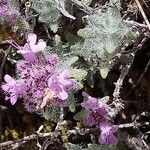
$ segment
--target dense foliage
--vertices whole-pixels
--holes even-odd
[[[127,127],[121,124],[129,122],[129,127],[134,127],[136,123],[140,126],[135,120],[135,123],[132,115],[130,119],[124,120],[128,118],[124,112],[128,107],[127,100],[134,89],[132,77],[127,77],[134,64],[136,53],[139,47],[138,43],[144,41],[140,39],[143,34],[143,27],[146,31],[148,26],[132,21],[125,20],[125,13],[123,10],[122,1],[118,0],[113,0],[102,2],[91,0],[35,0],[0,0],[0,43],[4,52],[3,59],[1,63],[1,92],[4,96],[8,106],[10,104],[16,106],[21,104],[25,110],[25,113],[37,113],[39,118],[46,119],[50,123],[49,130],[43,125],[30,140],[31,137],[26,138],[26,142],[34,139],[43,138],[40,142],[37,139],[37,147],[45,149],[50,145],[57,146],[61,149],[76,150],[83,149],[127,149],[128,145],[132,145],[127,138],[123,138],[125,132],[120,129]],[[4,68],[8,61],[15,68],[15,72]],[[79,136],[87,136],[86,140],[81,139],[75,140]],[[6,144],[6,148],[15,146],[13,142],[10,144]],[[124,81],[126,81],[126,88],[122,91]],[[2,143],[1,147],[5,148],[5,144]],[[130,83],[131,90],[127,90]],[[1,136],[2,141],[7,139]],[[50,137],[48,140],[44,137]],[[62,144],[63,148],[58,146]],[[117,72],[115,75],[112,71]],[[23,143],[18,146],[22,146]]]

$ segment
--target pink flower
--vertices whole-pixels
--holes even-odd
[[[75,83],[74,80],[69,78],[70,76],[69,77],[69,72],[66,70],[63,71],[59,73],[61,74],[55,74],[48,79],[48,86],[51,90],[55,92],[59,99],[64,100],[66,100],[68,97],[68,92],[67,94],[66,90],[71,89],[73,88]]]
[[[11,24],[16,22],[20,14],[18,10],[13,9],[9,9],[9,11],[7,11],[6,15],[5,13],[5,18],[6,22],[11,23]]]
[[[93,110],[94,111],[99,109],[103,107],[102,102],[99,100],[90,96],[85,92],[82,93],[82,94],[84,97],[84,101],[85,102],[81,103],[81,106],[87,109]]]
[[[83,94],[82,94],[84,97],[84,102],[81,103],[81,106],[85,108],[86,110],[87,115],[86,118],[87,125],[91,126],[94,125],[99,125],[99,122],[105,120],[106,120],[108,113],[104,106],[103,105],[101,101],[88,95],[87,93],[83,92]]]
[[[73,78],[72,79],[68,70],[63,70],[63,72],[62,70],[58,76],[58,79],[60,83],[64,86],[64,88],[68,90],[73,88],[75,85],[75,80]]]
[[[7,0],[8,1],[4,1],[0,2],[0,16],[3,17],[3,18],[6,23],[11,23],[11,24],[16,22],[18,17],[19,17],[20,13],[19,15],[19,11],[12,7],[9,1]]]
[[[56,53],[52,53],[47,56],[47,61],[51,64],[49,65],[53,65],[57,64],[58,60],[58,55]]]
[[[118,129],[118,126],[116,125],[111,125],[110,123],[106,122],[101,122],[100,125],[101,135],[100,133],[99,142],[102,144],[117,144],[118,140],[117,139],[114,135],[114,133],[116,133]]]
[[[46,55],[41,55],[41,60],[37,59],[37,60],[32,62],[32,63],[26,60],[21,60],[16,63],[17,65],[17,78],[21,80],[15,80],[11,77],[7,75],[6,74],[5,80],[7,83],[2,86],[3,90],[7,92],[10,96],[5,99],[10,99],[13,105],[16,101],[18,96],[23,97],[23,100],[25,108],[30,112],[34,112],[40,109],[42,109],[46,106],[57,106],[66,106],[67,102],[68,94],[69,90],[73,89],[75,85],[75,81],[70,75],[68,70],[66,70],[60,71],[57,67],[57,54],[54,53],[47,56],[49,57],[44,56]],[[21,51],[24,54],[29,54],[29,58],[30,58],[30,54],[34,54],[36,56],[34,52],[39,51],[39,49],[36,50],[36,46],[31,48],[29,44],[33,45],[32,42],[35,43],[35,41],[30,41],[23,47],[28,49]],[[24,92],[18,91],[22,89],[23,82],[26,86],[27,87],[23,89],[23,91]],[[15,43],[12,41],[9,42],[18,48],[19,46]],[[29,49],[30,47],[30,50],[34,49],[35,51],[30,51],[29,53],[28,53]],[[35,36],[33,39],[35,40]]]
[[[36,34],[32,33],[29,33],[28,35],[27,42],[23,47],[19,47],[19,50],[17,52],[23,55],[25,59],[26,60],[30,62],[35,62],[33,61],[37,60],[37,58],[36,53],[41,51],[45,49],[46,45],[46,44],[43,40],[39,40],[37,44],[36,41],[37,43],[37,38]]]
[[[6,13],[8,9],[7,5],[2,3],[0,5],[0,16],[3,17]]]
[[[2,85],[2,89],[7,93],[10,95],[6,97],[5,100],[11,99],[10,100],[11,104],[14,105],[16,103],[18,96],[19,96],[26,90],[26,86],[23,81],[18,81],[18,82],[16,81],[10,76],[6,74],[4,77],[4,79],[6,83],[7,84]]]
[[[86,114],[86,122],[88,126],[92,126],[95,125],[100,129],[101,133],[99,138],[99,142],[102,144],[117,144],[117,138],[112,134],[116,132],[117,132],[118,128],[119,127],[115,125],[111,125],[111,124],[107,122],[108,116],[108,111],[103,104],[101,100],[100,102],[101,99],[97,99],[90,96],[87,93],[83,92],[84,100],[83,104],[82,102],[81,105],[81,106],[85,108]]]

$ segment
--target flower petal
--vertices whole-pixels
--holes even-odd
[[[11,82],[15,83],[15,80],[9,75],[7,73],[4,77],[4,79],[7,83],[11,83],[9,82],[13,83]]]
[[[96,123],[96,119],[92,113],[90,114],[86,117],[86,121],[87,125],[92,126]]]
[[[36,53],[42,51],[46,48],[46,43],[42,40],[40,41],[39,41],[37,45],[33,44],[30,44],[31,51],[34,53]]]
[[[66,91],[64,90],[63,90],[59,92],[58,97],[59,98],[62,100],[66,100],[68,97],[68,95]]]
[[[6,93],[10,88],[11,87],[7,84],[5,84],[1,86],[2,90],[4,90]]]
[[[37,56],[33,53],[31,52],[29,52],[23,55],[23,56],[25,60],[29,62],[33,62],[37,60]]]
[[[29,33],[28,35],[28,39],[27,40],[30,46],[31,45],[35,45],[37,40],[37,38],[36,34],[32,33]]]
[[[16,52],[23,55],[29,52],[31,52],[30,48],[28,43],[26,43],[23,47],[19,47],[21,48]]]
[[[111,133],[106,133],[108,134],[101,134],[99,138],[99,143],[102,144],[117,144],[118,143],[118,139]]]
[[[111,128],[112,133],[114,133],[118,131],[118,126],[117,125],[113,125],[112,130]]]
[[[15,95],[13,96],[11,96],[10,101],[13,106],[15,104],[17,100],[17,96]]]

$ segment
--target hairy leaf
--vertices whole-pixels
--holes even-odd
[[[58,22],[59,24],[58,20],[60,17],[60,12],[67,17],[74,19],[76,19],[68,13],[65,9],[65,0],[38,0],[39,1],[35,0],[32,0],[33,4],[33,8],[39,13],[39,20],[40,22],[44,22],[48,24],[50,26],[51,30],[55,32],[56,34],[58,27]]]
[[[120,47],[124,44],[128,42],[129,43],[134,39],[136,35],[132,30],[132,29],[122,22],[122,19],[118,10],[117,7],[113,6],[115,7],[111,7],[105,12],[97,11],[96,13],[87,16],[87,23],[86,27],[78,31],[78,35],[84,39],[84,42],[80,42],[72,46],[71,49],[73,53],[83,57],[87,60],[90,60],[91,56],[98,57],[100,62],[99,65],[101,74],[103,78],[106,78],[109,71],[109,62],[116,54],[120,52]]]

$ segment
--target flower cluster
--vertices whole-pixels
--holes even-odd
[[[23,55],[24,59],[17,62],[17,80],[15,80],[11,77],[9,75],[5,75],[5,78],[6,84],[2,85],[2,89],[9,95],[6,98],[6,100],[10,99],[11,103],[11,104],[15,104],[17,100],[18,97],[23,97],[24,104],[26,109],[30,112],[33,112],[39,110],[43,108],[47,105],[51,105],[62,104],[67,100],[68,96],[68,91],[74,88],[75,86],[75,81],[70,75],[69,71],[66,69],[61,70],[57,66],[58,62],[58,58],[57,54],[53,53],[51,53],[47,56],[44,55],[41,51],[45,49],[46,45],[45,41],[40,40],[36,45],[37,37],[34,33],[29,33],[27,43],[23,46],[17,46],[18,50],[18,53],[20,53]]]
[[[102,101],[99,100],[88,95],[87,93],[83,92],[84,100],[83,104],[82,102],[81,105],[81,106],[85,108],[86,112],[86,121],[87,125],[91,126],[95,125],[100,129],[101,133],[99,138],[99,142],[102,144],[117,144],[117,139],[114,135],[115,131],[116,133],[118,129],[118,126],[116,125],[112,125],[112,124],[108,122],[108,109],[103,105]]]
[[[0,17],[3,17],[6,22],[8,22],[12,23],[16,22],[16,21],[19,16],[19,11],[13,8],[10,3],[10,0],[2,0],[2,2],[0,2]]]

